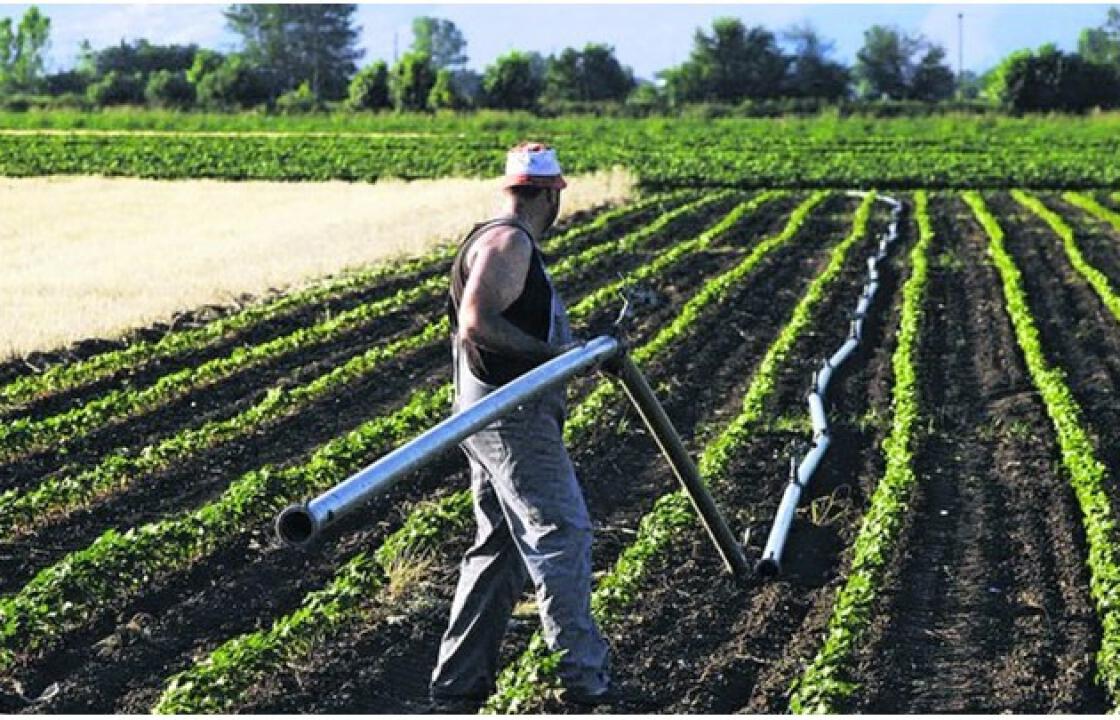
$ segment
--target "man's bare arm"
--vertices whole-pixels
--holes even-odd
[[[489,351],[515,355],[538,361],[549,359],[557,354],[556,348],[524,332],[504,318],[502,314],[519,296],[524,288],[532,256],[532,241],[521,231],[511,228],[499,228],[478,241],[470,265],[469,277],[462,296],[458,316],[460,332],[465,339]]]

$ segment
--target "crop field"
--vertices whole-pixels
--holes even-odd
[[[713,131],[710,142],[735,160],[697,177],[712,150],[685,153],[700,125],[678,129],[675,143],[634,165],[644,188],[634,199],[574,214],[549,233],[542,246],[578,334],[589,337],[610,327],[624,290],[639,300],[629,332],[632,355],[660,397],[750,559],[759,558],[795,458],[813,441],[805,394],[820,363],[844,342],[873,257],[893,222],[889,198],[903,205],[856,351],[829,390],[830,449],[798,513],[778,578],[736,581],[727,574],[670,471],[618,385],[596,373],[571,382],[566,437],[595,523],[593,608],[629,699],[611,712],[1106,712],[1120,708],[1120,206],[1115,139],[1087,122],[1060,148],[1050,143],[1058,121],[1040,121],[1018,140],[1013,120],[993,131],[1002,144],[987,153],[966,130],[958,142],[935,134],[910,141],[890,122],[875,137],[828,138],[834,123],[793,139],[777,124],[761,161],[748,150],[767,141],[752,123],[737,137]],[[46,367],[0,364],[0,712],[122,712],[421,713],[462,556],[474,531],[466,462],[451,452],[345,519],[308,550],[284,549],[273,536],[272,518],[284,505],[316,495],[447,416],[451,397],[445,306],[450,249],[443,247],[407,261],[375,266],[158,333],[138,330],[118,342],[74,348]],[[79,137],[65,117],[49,134],[24,126],[0,137],[0,174],[100,173],[105,167],[70,167],[87,143],[108,143],[82,163],[154,163],[152,174],[119,164],[123,175],[213,174],[172,164],[180,156],[225,173],[226,142],[288,152],[245,127],[195,126],[192,136],[145,146],[161,127],[93,128]],[[499,686],[484,709],[501,712],[566,712],[528,592],[505,638]],[[397,160],[352,135],[377,127],[288,129],[323,133],[342,159],[319,156],[324,178],[370,177],[343,168],[355,147],[386,167]],[[628,159],[596,157],[594,147],[572,163],[590,172]],[[442,166],[441,140],[429,148],[435,175],[467,172]],[[423,149],[408,136],[379,138],[404,153]],[[557,123],[543,130],[593,135],[596,126]],[[489,153],[520,127],[474,142]],[[811,159],[824,146],[845,148],[838,158]],[[782,156],[757,177],[754,163]],[[323,150],[303,139],[296,154]],[[212,149],[205,158],[179,141]]]

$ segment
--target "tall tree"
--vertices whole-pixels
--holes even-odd
[[[828,58],[834,52],[834,43],[821,38],[809,23],[789,27],[782,35],[784,40],[791,49],[790,63],[786,81],[786,93],[795,97],[817,98],[829,100],[839,100],[847,95],[851,79],[849,70],[843,65]]]
[[[911,57],[917,49],[915,40],[895,28],[876,25],[864,32],[864,45],[857,53],[854,71],[859,95],[864,98],[871,99],[887,98],[902,99],[906,97]]]
[[[130,43],[123,40],[117,46],[111,46],[95,51],[86,43],[82,45],[83,65],[90,74],[100,77],[112,71],[127,73],[135,73],[145,77],[160,71],[184,72],[191,68],[198,50],[197,45],[155,45],[144,39],[140,39]]]
[[[1095,63],[1120,66],[1120,9],[1112,6],[1108,11],[1105,23],[1099,28],[1084,29],[1079,37],[1078,52],[1085,60]]]
[[[1049,43],[1035,52],[1017,53],[1003,71],[1003,95],[1001,99],[1009,108],[1018,112],[1047,112],[1052,111],[1083,112],[1093,107],[1115,107],[1120,104],[1120,73],[1111,65],[1087,62],[1079,54],[1065,54]]]
[[[428,55],[431,59],[431,63],[436,70],[445,69],[457,70],[464,67],[468,59],[465,52],[467,44],[462,32],[452,21],[433,17],[421,16],[414,19],[412,25],[414,39],[411,47],[411,51]]]
[[[956,77],[945,61],[946,52],[943,47],[934,45],[928,48],[917,63],[910,81],[909,98],[929,102],[935,102],[945,100],[952,97],[956,88]]]
[[[539,58],[534,58],[532,54],[516,51],[512,51],[497,58],[494,64],[486,69],[483,79],[483,90],[487,106],[510,110],[519,109],[528,110],[536,106],[544,86],[543,76],[538,66]]]
[[[736,103],[746,99],[762,99],[780,96],[788,62],[779,49],[774,35],[763,27],[746,27],[737,18],[716,18],[710,35],[699,29],[695,33],[693,47],[690,58],[680,66],[661,73],[666,82],[670,97],[676,102],[689,102],[700,101]]]
[[[864,46],[857,52],[857,61],[854,71],[859,96],[870,99],[888,98],[897,100],[910,99],[933,101],[950,97],[954,89],[954,74],[945,62],[945,51],[943,47],[931,43],[921,35],[911,36],[893,27],[875,25],[864,33]]]
[[[436,72],[429,57],[424,53],[411,52],[405,54],[392,69],[390,84],[394,107],[399,111],[423,111],[428,109],[428,99],[436,80]]]
[[[624,100],[636,84],[630,68],[624,68],[614,55],[614,48],[603,44],[588,43],[582,51],[568,48],[548,60],[545,79],[545,95],[552,100],[583,101]]]
[[[363,69],[354,76],[350,83],[348,101],[351,108],[358,110],[379,110],[391,107],[392,102],[390,92],[388,67],[384,61],[378,61]]]
[[[24,14],[14,32],[10,17],[0,21],[0,90],[33,92],[39,90],[43,84],[45,67],[45,53],[49,44],[50,28],[50,19],[41,13],[37,6],[31,6]]]
[[[231,29],[243,38],[245,59],[270,73],[274,81],[274,93],[293,90],[306,81],[317,98],[334,99],[345,97],[350,76],[357,70],[356,63],[363,53],[356,46],[359,29],[352,24],[357,5],[345,4],[238,4],[229,6],[224,14]]]

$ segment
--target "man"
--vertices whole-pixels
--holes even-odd
[[[606,646],[590,614],[591,524],[584,500],[562,438],[566,392],[561,386],[531,400],[462,443],[470,465],[477,534],[462,563],[448,628],[443,638],[430,687],[435,707],[468,707],[486,698],[493,690],[501,644],[512,610],[529,579],[533,582],[545,638],[550,649],[564,651],[559,670],[567,701],[589,705],[610,701]],[[553,148],[528,142],[509,151],[503,183],[503,205],[500,217],[476,226],[462,243],[451,270],[451,295],[449,303],[457,411],[474,403],[496,389],[572,346],[567,314],[545,268],[538,241],[556,219],[565,182]]]

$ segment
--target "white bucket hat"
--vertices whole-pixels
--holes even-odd
[[[502,188],[526,186],[562,189],[567,185],[564,179],[554,149],[542,143],[526,142],[511,149],[508,154]]]

